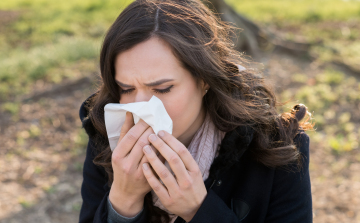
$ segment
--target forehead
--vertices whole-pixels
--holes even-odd
[[[168,78],[175,78],[175,76],[180,75],[184,72],[185,69],[182,66],[180,61],[175,57],[169,44],[166,42],[156,37],[152,37],[152,38],[148,40],[138,44],[131,48],[119,54],[116,58],[115,63],[116,79],[121,80],[130,80],[134,77],[147,79],[145,80],[156,78],[160,76],[165,76]]]

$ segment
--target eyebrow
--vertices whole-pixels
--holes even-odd
[[[175,79],[163,79],[153,82],[149,83],[145,83],[144,85],[149,87],[153,86],[157,86],[170,81],[172,81]],[[123,83],[117,80],[115,80],[117,84],[121,86],[122,87],[134,87],[134,86],[126,84]]]

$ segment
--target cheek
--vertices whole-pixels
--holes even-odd
[[[183,92],[183,94],[178,94],[170,100],[165,102],[163,101],[165,107],[167,111],[173,122],[173,131],[172,135],[177,138],[185,132],[191,125],[194,121],[198,115],[201,107],[201,97],[197,97],[195,92]]]
[[[166,109],[173,122],[173,134],[176,128],[177,129],[182,127],[178,125],[184,124],[186,123],[182,123],[187,120],[184,120],[184,119],[187,113],[187,108],[186,103],[183,103],[183,101],[179,101],[176,103],[172,103],[168,105],[170,106],[166,106]]]

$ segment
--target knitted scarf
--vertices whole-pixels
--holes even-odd
[[[209,170],[214,158],[218,155],[218,151],[219,145],[224,137],[226,132],[223,132],[217,129],[214,124],[211,120],[210,115],[206,113],[205,119],[202,125],[197,131],[189,144],[188,149],[191,154],[198,165],[202,175],[204,181],[208,178],[209,174]],[[177,216],[169,211],[163,206],[155,192],[153,190],[151,191],[154,205],[167,212],[169,215],[172,223],[176,220]],[[174,175],[167,161],[165,161],[165,165],[170,171]]]

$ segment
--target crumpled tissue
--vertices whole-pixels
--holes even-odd
[[[104,108],[105,124],[110,146],[111,150],[113,151],[117,144],[118,140],[120,136],[120,131],[125,121],[126,113],[128,111],[132,113],[135,125],[140,119],[145,121],[152,128],[156,135],[160,130],[166,131],[172,135],[173,123],[164,106],[160,99],[153,95],[149,101],[145,102],[138,102],[123,104],[115,103],[111,103],[107,104]]]

